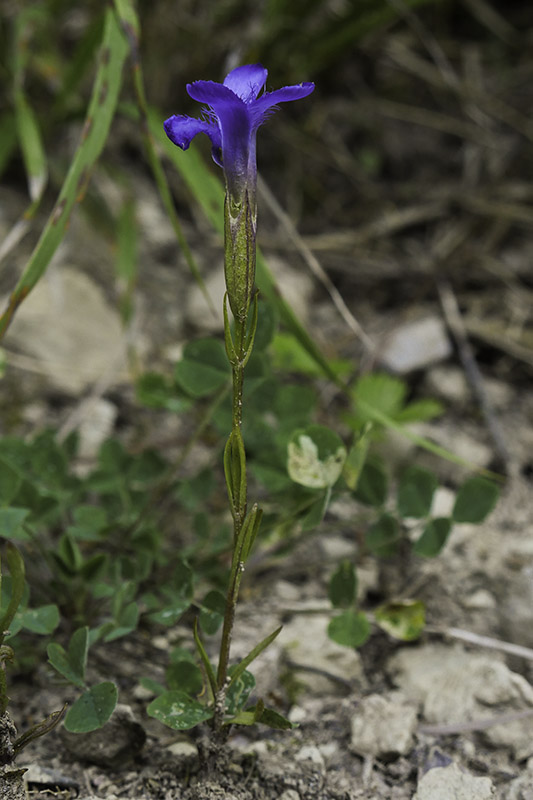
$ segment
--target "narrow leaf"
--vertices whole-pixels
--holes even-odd
[[[61,710],[53,712],[41,722],[35,725],[15,740],[13,744],[15,755],[19,754],[21,750],[31,742],[43,735],[48,733],[54,729],[59,724],[63,718],[67,708],[66,703]]]
[[[229,685],[231,686],[242,674],[247,668],[260,654],[264,650],[272,643],[282,630],[282,626],[281,626],[266,637],[250,651],[248,655],[244,658],[241,661],[232,671]]]

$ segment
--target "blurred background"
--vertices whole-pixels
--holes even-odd
[[[327,355],[342,352],[359,359],[362,343],[335,309],[318,273],[322,267],[367,335],[378,343],[406,321],[441,313],[437,283],[444,276],[457,295],[467,330],[500,377],[527,375],[533,361],[531,320],[532,262],[533,14],[529,3],[474,0],[266,0],[262,3],[140,0],[138,42],[147,106],[155,121],[175,113],[198,114],[200,108],[187,96],[185,84],[196,79],[221,80],[235,65],[260,61],[269,69],[268,90],[307,79],[317,83],[312,98],[283,108],[259,134],[259,169],[267,185],[260,200],[259,242],[290,303]],[[157,141],[189,254],[178,245],[147,156],[129,55],[122,70],[123,83],[88,184],[54,247],[38,257],[40,283],[18,310],[5,342],[8,371],[15,379],[9,402],[4,395],[3,426],[17,419],[12,395],[45,387],[58,395],[77,395],[104,375],[124,377],[123,332],[129,329],[128,349],[140,371],[149,362],[175,360],[179,341],[219,326],[190,273],[191,262],[207,284],[217,310],[220,304],[221,241],[205,211],[206,177],[221,182],[221,171],[211,162],[207,138],[198,136],[186,157],[199,156],[204,170],[185,179]],[[5,304],[32,254],[76,155],[99,61],[106,4],[57,0],[23,3],[4,0],[0,12],[0,257],[0,288]]]

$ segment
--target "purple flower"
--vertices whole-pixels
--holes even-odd
[[[303,83],[260,94],[267,80],[267,70],[260,64],[239,66],[226,76],[223,84],[211,81],[197,81],[187,85],[187,92],[193,99],[205,104],[206,108],[202,120],[182,115],[174,115],[165,121],[164,126],[167,136],[177,145],[184,150],[188,149],[191,141],[198,133],[206,133],[211,140],[213,160],[223,167],[228,190],[233,202],[240,204],[246,190],[254,198],[257,173],[255,145],[257,130],[276,109],[277,104],[306,97],[314,90],[314,83]]]

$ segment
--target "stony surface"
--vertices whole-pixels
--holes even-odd
[[[413,739],[417,724],[417,709],[415,705],[407,702],[398,692],[386,695],[373,694],[363,698],[359,704],[352,718],[351,725],[351,746],[355,752],[361,755],[387,758],[405,755],[411,751],[413,744]]]
[[[446,724],[454,723],[458,725],[475,720],[497,720],[499,715],[531,710],[533,706],[533,688],[524,677],[512,671],[501,661],[490,655],[468,651],[459,645],[452,647],[441,645],[425,645],[418,648],[406,649],[396,654],[388,663],[388,669],[396,684],[410,697],[422,702],[424,719],[428,722]],[[482,735],[493,745],[510,748],[518,761],[533,755],[533,744],[530,733],[530,717],[506,720],[505,724],[494,724],[482,731]]]
[[[47,276],[29,296],[17,315],[6,337],[5,345],[27,359],[13,362],[41,374],[53,386],[68,394],[77,395],[107,375],[111,384],[122,376],[125,365],[125,339],[117,311],[109,305],[101,289],[90,277],[73,267],[52,267]]]
[[[413,796],[413,800],[492,800],[497,797],[493,783],[489,778],[475,777],[460,770],[455,763],[448,766],[431,769],[419,781],[416,794]]]
[[[116,765],[135,757],[141,751],[146,739],[145,729],[135,720],[132,709],[127,705],[118,703],[108,723],[102,728],[83,735],[68,732],[64,727],[60,733],[62,741],[69,753],[82,761],[106,767]]]

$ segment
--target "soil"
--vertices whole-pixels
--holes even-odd
[[[360,559],[349,507],[333,507],[323,530],[299,544],[276,567],[267,559],[244,581],[234,640],[234,654],[248,651],[260,632],[273,630],[281,622],[302,645],[315,636],[324,652],[296,651],[287,640],[257,661],[258,693],[298,725],[288,733],[259,727],[232,729],[217,773],[202,764],[207,732],[173,733],[145,714],[149,697],[137,679],[163,676],[168,648],[191,630],[186,625],[163,636],[147,629],[91,651],[91,679],[113,680],[119,685],[121,706],[112,723],[85,738],[58,730],[31,743],[19,758],[31,800],[118,800],[410,800],[495,798],[525,800],[533,799],[533,458],[531,215],[531,65],[521,54],[530,31],[518,4],[510,21],[497,16],[439,38],[437,51],[423,15],[421,30],[408,14],[405,27],[363,45],[359,60],[338,66],[339,86],[360,92],[360,118],[354,120],[355,99],[342,92],[319,100],[299,152],[300,133],[279,115],[277,135],[294,154],[294,165],[277,163],[265,144],[264,173],[273,166],[273,188],[304,237],[299,240],[261,196],[260,241],[268,260],[281,262],[279,282],[293,285],[304,298],[300,313],[329,358],[341,355],[363,369],[382,365],[388,345],[407,323],[430,318],[442,323],[449,349],[444,357],[425,352],[425,341],[413,340],[421,361],[404,374],[413,398],[433,396],[445,403],[445,416],[415,429],[460,456],[504,476],[502,497],[491,517],[481,526],[457,525],[438,559],[379,564]],[[98,439],[98,425],[140,445],[174,441],[179,430],[172,415],[137,418],[123,360],[110,378],[96,354],[91,373],[83,373],[82,351],[58,371],[30,342],[46,308],[24,327],[24,315],[45,281],[21,307],[6,342],[7,366],[2,410],[5,431],[26,433],[51,424],[63,430],[84,426]],[[195,302],[195,290],[178,255],[154,189],[140,168],[128,164],[139,196],[143,267],[139,279],[133,342],[140,365],[170,370],[181,341],[206,329],[205,320],[191,320],[184,307]],[[361,578],[361,605],[371,611],[383,599],[416,597],[427,605],[427,630],[417,643],[399,643],[376,631],[357,654],[332,648],[324,633],[328,620],[327,582],[340,557],[354,558]],[[116,299],[110,248],[81,216],[73,218],[67,241],[45,280],[60,285],[65,272],[89,279],[106,315]],[[10,714],[20,732],[74,698],[44,666],[31,674],[10,672]],[[412,458],[435,469],[445,487],[456,488],[465,472],[393,435],[382,447],[392,465]],[[184,205],[186,237],[202,265],[219,264],[221,250],[202,219],[190,220],[182,185],[174,178],[177,202]],[[21,179],[1,191],[7,232],[27,204]],[[343,319],[312,265],[318,259],[347,303]],[[68,302],[59,318],[52,308],[57,341],[70,337]],[[4,290],[24,259],[41,220],[20,249],[17,265],[1,281]],[[496,43],[508,58],[505,82],[491,60]],[[337,425],[334,391],[323,387],[324,408]],[[105,196],[107,176],[96,171],[92,181]],[[427,776],[444,775],[440,789],[428,790]],[[442,55],[450,59],[459,77],[454,84]],[[355,319],[373,345],[354,334]],[[203,444],[191,456],[201,461]],[[420,96],[427,107],[414,109]],[[450,501],[444,489],[438,502]]]

